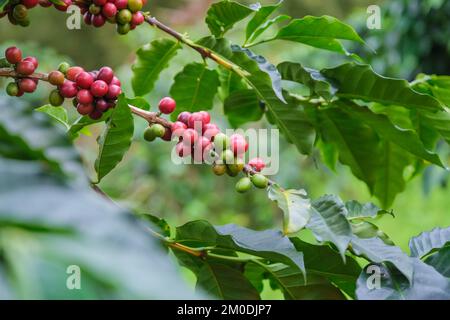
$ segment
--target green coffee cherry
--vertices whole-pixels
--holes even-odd
[[[117,16],[117,20],[120,24],[124,25],[128,23],[132,20],[132,14],[130,10],[126,9],[121,9],[123,10],[120,10]]]
[[[136,12],[142,9],[143,5],[143,4],[142,0],[128,0],[128,7],[132,13]]]
[[[23,27],[28,27],[30,24],[30,19],[27,17],[26,17],[23,19],[18,21],[18,24]]]
[[[94,15],[101,14],[99,13],[103,10],[102,9],[101,7],[96,5],[93,2],[89,7],[89,12]]]
[[[156,138],[156,136],[154,132],[151,128],[152,127],[147,127],[144,132],[144,139],[147,141],[151,142],[155,140]]]
[[[252,186],[252,184],[251,179],[247,177],[244,177],[240,179],[235,186],[236,191],[240,193],[244,193],[250,190]]]
[[[228,136],[223,133],[218,133],[214,138],[214,145],[216,149],[216,151],[220,151],[228,149],[230,145],[230,140]]]
[[[117,25],[116,29],[119,34],[123,35],[127,34],[130,30],[131,27],[129,23],[125,23],[127,24],[117,24]]]
[[[242,163],[231,163],[233,164],[228,164],[227,166],[229,170],[233,175],[231,176],[236,176],[238,174],[243,170],[244,166],[244,164]]]
[[[222,162],[226,164],[230,164],[235,163],[234,153],[230,150],[227,150],[223,151],[221,156],[222,158]]]
[[[66,62],[62,62],[58,67],[58,71],[62,72],[65,75],[67,71],[70,67],[70,64]]]
[[[17,96],[18,92],[19,94],[19,89],[18,85],[14,82],[11,82],[7,85],[6,90],[7,94],[10,96]]]
[[[224,175],[227,171],[227,166],[223,164],[216,164],[214,165],[213,165],[212,169],[214,173],[215,174],[219,176],[220,176]]]
[[[26,19],[28,15],[28,10],[24,5],[20,4],[18,5],[16,5],[13,10],[13,17],[19,22]]]
[[[60,106],[63,104],[64,100],[64,99],[59,92],[59,91],[55,89],[56,90],[52,90],[49,96],[49,101],[52,106]]]
[[[255,187],[263,189],[267,188],[268,184],[268,180],[264,175],[260,174],[255,174],[251,177],[251,181]]]
[[[165,127],[160,124],[153,124],[150,128],[153,132],[156,137],[163,137],[166,131]]]

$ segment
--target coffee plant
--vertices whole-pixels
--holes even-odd
[[[101,27],[107,22],[115,24],[119,34],[124,34],[145,22],[168,36],[156,39],[137,50],[132,79],[133,97],[126,97],[113,70],[106,66],[92,72],[63,62],[47,73],[40,72],[37,58],[27,56],[17,47],[8,47],[0,64],[0,76],[12,79],[6,86],[6,94],[15,97],[34,92],[39,84],[53,86],[47,105],[31,110],[12,97],[0,103],[0,125],[0,298],[193,298],[258,299],[267,281],[287,299],[450,299],[450,228],[436,228],[410,239],[410,255],[401,251],[375,223],[382,215],[394,215],[389,208],[410,179],[429,166],[447,168],[436,151],[437,142],[450,144],[450,80],[449,76],[421,75],[413,82],[380,76],[357,55],[346,48],[344,40],[366,47],[365,42],[351,26],[331,16],[293,18],[276,14],[282,4],[248,6],[232,1],[218,1],[209,8],[205,21],[210,33],[196,41],[164,24],[143,9],[143,0],[77,0],[72,3],[80,7],[86,24]],[[233,224],[215,226],[205,220],[192,221],[175,228],[155,215],[134,213],[115,204],[97,184],[122,161],[133,140],[134,115],[149,122],[143,138],[149,143],[174,142],[175,155],[210,167],[214,174],[236,177],[236,192],[267,192],[267,202],[274,201],[283,215],[283,227],[257,231]],[[285,189],[265,173],[267,161],[261,158],[246,159],[250,140],[238,133],[229,135],[212,121],[209,111],[216,96],[222,103],[225,116],[235,127],[264,118],[304,155],[320,152],[324,163],[332,169],[339,163],[349,167],[379,201],[380,206],[353,200],[345,201],[332,194],[312,200],[304,189]],[[304,45],[344,55],[347,62],[332,68],[316,70],[294,61],[283,61],[276,66],[256,52],[259,44],[289,41],[298,45],[299,51]],[[187,63],[175,77],[169,96],[161,99],[157,110],[150,112],[150,105],[143,96],[151,94],[160,74],[176,55],[193,49],[201,60]],[[96,179],[90,181],[73,143],[88,126],[103,123],[104,129],[98,140],[99,152],[95,163]],[[65,10],[73,1],[34,1],[0,0],[0,14],[14,24],[28,25],[27,10],[38,5]],[[196,294],[185,287],[167,254],[168,249],[180,264],[196,275]],[[66,290],[66,267],[79,265],[84,276],[81,290]],[[231,43],[226,34],[238,23],[247,25],[241,43]],[[71,121],[62,103],[70,98],[79,115],[78,119]],[[308,89],[309,94],[301,95],[288,90],[287,81]],[[308,229],[318,242],[313,244],[301,240],[298,235]],[[66,130],[54,125],[53,119],[62,123]]]

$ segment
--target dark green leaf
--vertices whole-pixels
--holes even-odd
[[[89,116],[82,116],[77,119],[70,127],[68,131],[68,133],[69,137],[73,140],[77,138],[78,137],[80,133],[84,133],[84,132],[88,126],[106,121],[110,116],[112,112],[112,109],[109,110],[103,114],[101,118],[96,120],[91,119]]]
[[[311,217],[312,211],[310,200],[307,197],[305,190],[293,190],[295,189],[284,190],[275,184],[270,186],[268,190],[268,196],[271,200],[276,202],[279,207],[283,212],[283,233],[288,234],[297,232],[305,227]]]
[[[440,102],[431,96],[416,92],[407,81],[403,80],[384,77],[374,72],[372,68],[368,65],[361,65],[353,63],[347,63],[334,68],[325,69],[320,72],[326,76],[336,81],[336,85],[338,89],[337,95],[341,97],[357,99],[395,105],[403,106],[407,108],[434,111],[442,110],[443,108]]]
[[[446,228],[436,228],[432,230],[427,232],[423,232],[417,236],[410,239],[409,243],[409,247],[411,252],[411,256],[421,258],[425,256],[434,250],[439,249],[450,243],[450,227]]]
[[[366,272],[367,268],[362,272],[357,284],[357,293],[358,299],[366,300],[450,300],[450,279],[444,277],[431,267],[419,260],[411,257],[413,269],[413,275],[412,282],[405,278],[404,275],[394,268],[388,267],[381,265],[375,265],[383,274],[380,280],[380,288],[369,289],[368,283],[371,283],[371,273]]]
[[[226,99],[224,103],[224,111],[231,125],[236,128],[248,122],[253,121],[257,121],[261,119],[264,112],[260,104],[258,97],[254,91],[249,89],[244,89],[246,90],[241,90],[232,92]]]
[[[419,117],[421,122],[427,127],[438,133],[449,145],[450,143],[450,115],[447,111],[437,112],[435,113],[422,111],[418,113],[418,117]]]
[[[300,83],[310,88],[311,94],[316,94],[326,99],[327,100],[331,100],[334,96],[337,90],[333,85],[330,80],[326,79],[319,71],[312,69],[304,67],[301,64],[292,62],[284,62],[276,66],[281,74],[283,80],[286,80]]]
[[[450,246],[447,246],[442,248],[435,253],[427,257],[424,262],[432,267],[445,277],[450,278]]]
[[[177,115],[183,111],[191,111],[210,110],[213,106],[213,100],[216,94],[219,83],[218,75],[217,71],[208,69],[206,65],[202,63],[192,63],[185,66],[183,70],[175,76],[175,80],[170,90],[170,95],[176,100],[177,104],[176,110],[172,115],[173,119],[175,119]]]
[[[98,178],[98,182],[112,170],[113,170],[122,159],[129,148],[133,137],[134,127],[134,123],[130,108],[128,106],[126,99],[122,94],[119,98],[117,105],[112,111],[111,115],[106,124],[105,130],[98,139],[99,149],[99,153],[95,163],[95,168]]]
[[[218,95],[220,99],[224,102],[228,96],[232,94],[236,91],[240,91],[248,89],[248,87],[241,77],[236,74],[236,73],[221,66],[216,70],[218,70],[219,76],[220,86],[218,90]]]
[[[146,213],[144,214],[140,214],[137,216],[147,221],[151,222],[150,227],[152,230],[156,232],[165,237],[170,237],[171,233],[171,229],[166,220],[160,218],[150,214]]]
[[[345,205],[347,210],[347,219],[357,219],[376,218],[381,215],[388,214],[394,216],[393,212],[380,209],[379,207],[372,203],[365,203],[363,204],[354,200],[346,201]]]
[[[177,54],[177,50],[181,48],[180,43],[167,39],[158,39],[142,47],[136,52],[137,56],[137,61],[132,67],[133,73],[132,84],[135,94],[139,96],[149,93],[153,88],[160,74],[168,65],[170,60]]]
[[[233,1],[220,1],[212,5],[207,12],[207,16],[205,20],[212,34],[217,37],[222,37],[226,32],[232,28],[234,24],[244,19],[255,11],[251,8],[243,5]]]
[[[345,252],[350,242],[352,234],[351,227],[346,218],[346,209],[344,204],[337,196],[326,195],[312,202],[313,209],[307,226],[313,233],[316,239],[321,242],[330,242],[336,245],[343,259],[345,260]]]
[[[140,97],[137,97],[133,98],[126,98],[127,103],[144,110],[150,110],[150,107],[151,109],[149,102],[144,98]]]

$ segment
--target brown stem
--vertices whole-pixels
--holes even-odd
[[[34,73],[30,75],[22,75],[18,73],[13,69],[15,68],[0,68],[0,77],[4,77],[19,78],[28,78],[40,80],[44,81],[48,81],[48,75],[43,73]]]
[[[175,242],[170,242],[168,243],[167,243],[169,247],[182,251],[194,256],[199,257],[199,258],[204,256],[206,252],[204,251],[199,251],[193,250],[190,248],[179,243]]]
[[[156,123],[160,124],[167,128],[171,128],[172,124],[172,122],[163,118],[161,118],[157,112],[150,112],[136,107],[132,105],[128,105],[131,110],[132,113],[146,120],[151,124]]]

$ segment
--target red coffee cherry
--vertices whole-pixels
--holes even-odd
[[[194,127],[196,123],[200,123],[201,127],[201,129],[202,127],[210,122],[210,114],[204,111],[199,111],[201,112],[196,112],[191,114],[188,120],[188,127],[193,128],[195,128]]]
[[[120,87],[121,87],[121,83],[119,79],[115,76],[114,76],[110,83],[110,85],[116,85]]]
[[[49,83],[56,86],[59,86],[63,84],[65,80],[65,77],[63,73],[59,71],[53,71],[49,73],[48,78]]]
[[[18,84],[20,90],[27,93],[31,93],[35,91],[36,90],[37,84],[34,80],[27,78],[23,78],[25,79],[21,79]]]
[[[48,0],[39,0],[39,4],[40,6],[45,8],[48,7],[52,6],[52,3]]]
[[[103,112],[107,111],[109,109],[110,105],[107,101],[103,99],[100,99],[96,101],[96,105],[95,106],[96,110]]]
[[[27,58],[23,59],[23,61],[27,61],[32,62],[35,68],[36,70],[39,64],[38,63],[38,61],[36,57],[25,57]]]
[[[198,132],[191,128],[189,128],[184,131],[182,137],[183,139],[183,143],[187,145],[193,145],[198,139]]]
[[[87,115],[93,112],[94,111],[94,107],[93,104],[78,104],[77,106],[77,110],[80,115]]]
[[[93,26],[96,27],[102,27],[106,22],[106,20],[104,16],[100,14],[99,14],[91,16],[93,17],[91,21]]]
[[[22,4],[27,8],[30,9],[36,6],[37,4],[38,6],[39,0],[22,0],[21,3]]]
[[[106,95],[106,98],[111,99],[116,99],[121,93],[121,88],[119,86],[115,85],[109,85],[108,87],[108,91]]]
[[[91,119],[96,120],[100,119],[102,117],[103,113],[100,111],[95,109],[95,110],[90,113],[89,116]]]
[[[99,6],[104,6],[107,2],[107,0],[94,0],[93,3]]]
[[[81,104],[89,104],[93,103],[94,99],[94,98],[90,91],[86,89],[82,89],[80,90],[79,90],[76,97],[77,101]]]
[[[83,17],[84,22],[88,25],[91,25],[92,23],[92,14],[88,12],[86,12]]]
[[[183,122],[177,121],[172,124],[171,128],[173,136],[180,137],[183,135],[185,129],[187,129],[187,126]]]
[[[76,84],[81,88],[85,89],[89,89],[93,83],[94,82],[94,78],[90,73],[83,71],[78,74],[76,78]]]
[[[185,157],[191,154],[192,150],[191,151],[191,147],[186,145],[181,142],[179,142],[176,146],[176,153],[181,157]]]
[[[128,5],[128,0],[115,0],[114,3],[117,9],[119,10],[126,9]]]
[[[216,124],[207,123],[203,128],[203,136],[211,140],[220,132],[220,130]]]
[[[179,121],[187,125],[188,125],[188,121],[190,116],[191,116],[191,113],[186,111],[185,111],[183,112],[182,112],[178,115],[177,120],[178,121]]]
[[[78,89],[75,82],[67,80],[59,87],[60,94],[65,98],[74,98],[77,94],[78,93]]]
[[[102,10],[102,14],[107,18],[111,18],[114,17],[117,13],[117,8],[113,3],[109,2],[108,2],[103,6]]]
[[[249,166],[251,166],[255,171],[260,172],[264,169],[266,165],[264,161],[260,158],[253,158],[248,162]]]
[[[111,82],[114,76],[114,73],[112,69],[108,67],[102,67],[99,71],[98,75],[97,76],[97,80],[101,80],[107,83],[108,84]]]
[[[21,50],[16,47],[10,47],[5,50],[5,56],[8,62],[12,64],[16,64],[22,60],[22,54]]]
[[[90,90],[92,94],[96,97],[102,97],[106,95],[108,91],[108,86],[106,82],[101,80],[96,80],[91,86]]]
[[[36,69],[33,63],[29,61],[22,61],[17,64],[16,69],[17,72],[22,75],[31,75],[35,70]]]
[[[133,13],[132,17],[131,24],[135,26],[138,25],[142,24],[145,20],[145,18],[141,11],[140,11]]]
[[[207,124],[210,123],[210,114],[208,112],[204,111],[203,111],[198,112],[200,113],[202,117],[202,121],[205,126]]]
[[[77,76],[82,72],[84,71],[84,69],[80,67],[76,66],[72,67],[69,67],[66,73],[66,78],[71,81],[76,81]]]
[[[176,104],[175,100],[169,97],[164,97],[166,98],[161,99],[158,106],[159,110],[164,114],[168,114],[172,113],[175,109],[176,108]]]
[[[248,148],[248,144],[244,137],[242,135],[238,134],[235,134],[230,137],[230,143],[231,149],[234,153],[235,155],[239,155],[244,153],[247,152]]]

